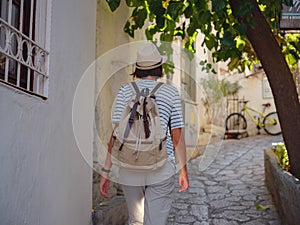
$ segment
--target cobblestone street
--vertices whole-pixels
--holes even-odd
[[[168,225],[186,224],[184,225],[234,225],[238,224],[253,225],[269,224],[270,225],[281,225],[277,213],[264,182],[264,166],[263,153],[265,148],[270,148],[273,142],[278,142],[282,140],[282,136],[269,136],[261,135],[235,140],[225,140],[210,145],[202,156],[192,160],[189,164],[190,183],[190,187],[188,191],[184,193],[176,193],[175,199],[171,213],[169,217]],[[256,208],[261,206],[261,211]]]

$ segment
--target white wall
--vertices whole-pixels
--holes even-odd
[[[237,81],[242,87],[239,92],[238,95],[240,99],[244,99],[248,101],[247,106],[248,106],[261,112],[264,110],[262,104],[269,103],[271,104],[271,107],[267,108],[265,112],[265,115],[271,112],[276,111],[274,100],[271,93],[266,97],[264,93],[263,80],[267,78],[263,71],[258,71],[260,72],[254,73],[248,72],[248,77],[243,73],[234,73],[230,75],[228,74],[221,76],[221,78],[226,78],[230,81],[233,82]],[[247,130],[249,135],[257,135],[257,129],[255,124],[245,112],[245,116],[247,121]],[[265,132],[262,128],[260,133],[265,134]],[[258,116],[258,114],[253,113],[254,116]],[[243,106],[240,104],[240,108]]]
[[[262,72],[255,74],[250,76],[246,78],[243,74],[238,74],[234,76],[236,80],[238,80],[239,84],[243,87],[242,88],[239,92],[239,95],[242,99],[244,96],[245,100],[246,100],[250,101],[246,105],[261,112],[263,111],[263,107],[262,104],[268,103],[272,104],[270,108],[266,109],[265,113],[268,114],[269,112],[276,111],[275,105],[273,97],[269,98],[264,98],[263,91],[263,79],[266,77],[264,73]],[[255,124],[247,114],[245,116],[247,120],[247,130],[249,134],[249,135],[253,135],[257,134],[257,129]],[[261,133],[265,135],[264,129],[260,129]],[[258,115],[254,113],[253,115],[259,116]],[[263,119],[262,117],[261,120]]]
[[[132,81],[132,76],[128,76],[132,72],[131,67],[125,68],[124,67],[129,59],[137,57],[136,56],[135,42],[139,43],[141,40],[145,40],[144,30],[139,30],[135,32],[135,39],[130,38],[128,34],[123,31],[125,23],[132,13],[124,1],[121,1],[119,8],[114,12],[112,13],[106,1],[101,0],[97,0],[97,22],[96,51],[97,59],[96,90],[96,98],[97,102],[95,111],[96,115],[95,120],[96,125],[95,138],[94,160],[98,163],[103,164],[107,150],[107,145],[112,131],[111,118],[111,109],[118,90],[123,83],[130,81]],[[119,53],[117,49],[123,45],[129,46],[125,51]],[[113,74],[111,73],[117,68],[123,68]],[[95,164],[95,168],[102,167],[98,164]],[[131,42],[132,44],[131,49],[129,47]],[[93,191],[98,192],[98,188]],[[98,187],[97,183],[94,187]],[[105,65],[101,66],[103,62]],[[99,192],[97,195],[99,198]]]
[[[38,225],[83,225],[90,224],[91,220],[92,171],[77,148],[72,128],[72,105],[75,89],[82,74],[95,57],[95,42],[96,0],[53,0],[52,11],[50,62],[49,99],[45,101],[0,84],[0,179],[0,225],[18,225],[23,224]],[[86,147],[92,153],[92,120],[87,118],[86,123],[89,129],[86,133],[90,143]],[[92,118],[93,112],[93,87],[91,87],[91,99],[87,99],[85,107]]]

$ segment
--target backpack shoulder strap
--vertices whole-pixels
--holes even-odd
[[[134,104],[132,110],[131,110],[129,119],[124,133],[124,138],[125,140],[128,136],[131,128],[134,121],[134,117],[135,117],[137,111],[137,107],[139,103],[138,101],[139,101],[141,94],[141,93],[136,83],[134,82],[130,82],[132,83],[129,83],[133,91],[136,95]]]
[[[136,83],[137,82],[131,82],[129,83],[133,91],[136,95],[135,102],[138,101],[141,95],[141,93]]]
[[[164,83],[162,82],[160,82],[157,84],[156,85],[152,90],[150,94],[150,96],[154,96],[152,95],[156,96],[154,95],[159,92],[159,90],[163,87]]]

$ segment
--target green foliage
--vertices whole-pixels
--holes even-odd
[[[259,204],[257,206],[256,204],[256,209],[259,211],[265,211],[271,208],[268,206],[266,206]]]
[[[202,89],[204,92],[205,96],[206,97],[202,98],[202,102],[205,108],[205,113],[207,114],[208,118],[208,122],[211,123],[212,121],[214,111],[216,111],[216,108],[221,108],[223,107],[219,104],[222,104],[222,99],[227,96],[237,94],[241,87],[237,82],[231,82],[226,79],[219,80],[216,74],[212,74],[205,78],[202,78],[200,82]],[[207,62],[201,61],[201,63],[205,64]]]
[[[119,7],[120,3],[121,0],[106,0],[106,1],[108,4],[112,12],[113,12]]]
[[[217,75],[212,74],[214,75],[210,75],[206,78],[202,78],[200,83],[206,95],[206,99],[203,101],[208,101],[209,104],[212,104],[217,103],[223,98],[230,95],[236,95],[241,88],[241,86],[237,83],[239,82],[231,82],[226,79],[219,80],[217,76]]]
[[[256,26],[252,20],[251,9],[254,7],[250,1],[239,0],[237,13],[233,15],[230,5],[228,0],[166,0],[162,1],[152,0],[126,0],[127,6],[133,9],[131,16],[125,24],[124,31],[134,38],[135,31],[144,27],[146,19],[149,23],[149,27],[145,27],[145,33],[148,40],[156,41],[158,38],[162,41],[172,42],[175,37],[180,37],[184,43],[185,48],[193,54],[196,50],[196,39],[199,33],[204,34],[204,39],[200,46],[205,47],[213,52],[213,58],[215,62],[222,61],[226,61],[230,70],[237,69],[240,71],[244,71],[246,67],[251,68],[252,65],[258,63],[258,59],[250,43],[246,37],[247,28],[246,23],[252,27]],[[280,45],[288,63],[291,67],[295,66],[300,54],[300,34],[291,35],[279,34],[278,28],[280,13],[283,4],[292,5],[292,0],[257,0],[259,5]],[[106,0],[113,12],[120,5],[120,0]],[[237,22],[240,17],[242,22]],[[209,70],[209,65],[204,67]]]
[[[280,166],[283,170],[289,171],[290,169],[289,159],[287,150],[284,143],[274,143],[275,148],[274,146],[273,150],[277,157],[278,157]]]
[[[133,39],[135,30],[140,29],[144,26],[145,21],[148,15],[147,12],[146,8],[139,4],[138,5],[133,11],[131,17],[131,19],[127,21],[124,27],[124,31],[128,34],[129,34]],[[132,1],[127,1],[127,4],[136,4]]]
[[[283,4],[287,5],[288,6],[293,6],[293,0],[283,0]]]
[[[291,67],[296,67],[300,58],[299,51],[300,53],[300,36],[297,34],[283,34],[285,35],[280,39],[283,51],[283,52],[289,65],[293,66]]]

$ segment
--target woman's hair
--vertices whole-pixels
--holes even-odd
[[[163,76],[163,72],[162,65],[158,67],[153,69],[147,70],[143,70],[136,68],[134,72],[130,75],[134,75],[132,76],[139,78],[143,78],[148,76],[152,76],[161,77]]]

